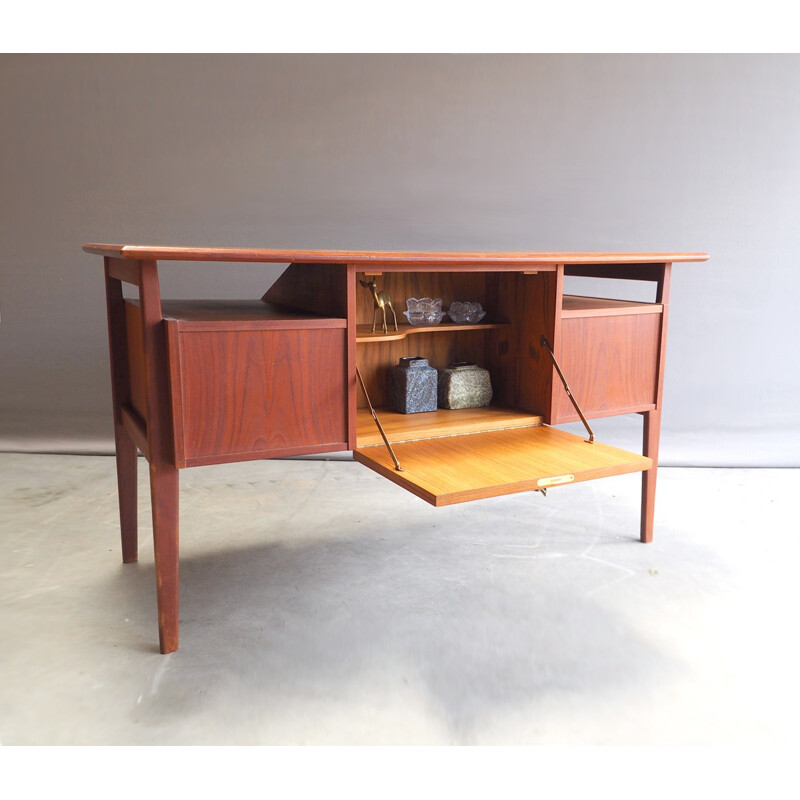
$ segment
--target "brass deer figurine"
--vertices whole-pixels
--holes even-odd
[[[381,310],[383,317],[382,329],[384,334],[388,333],[387,325],[386,308],[390,309],[394,322],[394,331],[398,330],[397,318],[392,303],[391,297],[389,293],[385,291],[378,291],[376,281],[373,277],[369,282],[359,280],[360,284],[371,291],[374,301],[374,310],[373,315],[372,334],[376,329],[376,319],[379,308]]]

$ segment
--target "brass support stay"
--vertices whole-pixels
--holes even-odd
[[[363,391],[372,417],[375,422],[386,447],[394,463],[396,471],[404,471],[404,469],[400,464],[390,444],[373,406],[369,397],[363,378],[357,365],[356,366],[356,372]]]
[[[542,345],[546,348],[552,360],[556,370],[567,394],[585,427],[590,437],[586,440],[589,444],[594,442],[594,434],[579,405],[572,393],[557,361],[553,350],[550,344],[543,334],[540,341]]]

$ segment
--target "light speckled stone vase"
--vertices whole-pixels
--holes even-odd
[[[481,368],[474,364],[459,362],[438,370],[438,406],[447,409],[457,409],[481,407],[489,405],[493,395],[489,372],[485,369]]]
[[[437,396],[438,374],[436,369],[430,366],[427,359],[419,357],[403,357],[397,366],[392,369],[392,408],[399,413],[409,414],[437,410]]]

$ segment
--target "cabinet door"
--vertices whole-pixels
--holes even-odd
[[[172,328],[168,335],[169,342],[176,462],[179,467],[269,457],[294,455],[347,449],[346,334],[343,320],[339,328],[195,331]]]
[[[565,298],[565,307],[562,316],[559,360],[572,392],[587,418],[643,411],[655,408],[662,321],[662,306],[655,304],[627,303],[587,298]],[[567,395],[556,381],[551,422],[557,424],[579,420]]]

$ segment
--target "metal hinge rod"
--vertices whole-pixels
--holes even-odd
[[[541,337],[541,343],[547,350],[552,360],[556,370],[567,394],[585,427],[589,435],[587,442],[594,443],[594,434],[579,405],[572,393],[560,367],[550,344],[543,334]]]
[[[363,391],[372,417],[375,422],[386,447],[394,463],[396,471],[404,471],[404,469],[400,464],[390,444],[369,397],[363,378],[357,365],[356,366],[356,372]]]

